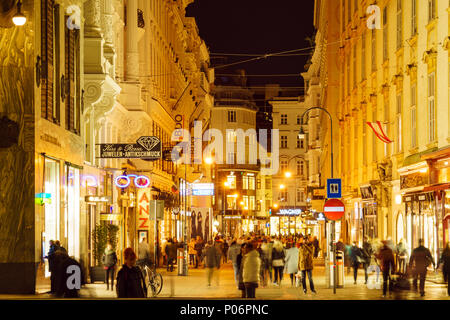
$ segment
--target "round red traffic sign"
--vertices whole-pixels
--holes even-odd
[[[341,219],[345,212],[345,208],[344,204],[341,200],[337,199],[330,199],[325,202],[324,207],[324,214],[328,220],[337,220]]]

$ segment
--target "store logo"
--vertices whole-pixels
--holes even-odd
[[[120,188],[127,188],[131,183],[131,179],[129,178],[133,178],[135,187],[140,188],[145,188],[149,186],[150,184],[150,180],[147,176],[143,176],[143,175],[139,176],[132,174],[128,174],[130,175],[121,175],[115,178],[115,185]]]
[[[367,7],[366,14],[370,15],[366,23],[368,28],[372,30],[375,29],[381,29],[381,10],[379,6],[375,5],[369,5],[371,6]]]
[[[77,265],[71,265],[67,267],[66,272],[66,273],[71,275],[67,278],[66,285],[69,290],[77,289],[78,291],[81,287],[81,270],[79,266]]]
[[[66,12],[69,16],[67,20],[67,26],[69,30],[80,29],[81,27],[81,10],[79,6],[75,5],[69,5],[71,6],[67,7]]]

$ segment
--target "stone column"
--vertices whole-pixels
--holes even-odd
[[[101,26],[100,21],[101,19],[100,0],[88,0],[84,5],[85,27],[85,36],[90,37],[100,37],[101,30]]]
[[[139,63],[138,40],[138,18],[137,14],[138,8],[138,0],[127,0],[127,10],[126,39],[126,44],[127,48],[126,55],[126,80],[130,82],[138,82],[139,76]]]

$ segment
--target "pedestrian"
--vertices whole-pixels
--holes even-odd
[[[442,270],[443,272],[444,280],[447,284],[447,292],[449,297],[450,295],[450,243],[447,243],[446,247],[443,252],[439,261],[439,263],[437,269],[442,262],[443,265]]]
[[[222,259],[224,264],[227,263],[227,255],[229,247],[228,243],[224,238],[222,245]]]
[[[271,274],[269,250],[269,245],[267,239],[264,238],[261,244],[259,249],[261,261],[261,272],[262,286],[265,287],[268,285],[268,281],[272,279]]]
[[[388,241],[382,241],[382,245],[377,254],[376,253],[376,258],[380,261],[380,265],[383,277],[383,293],[382,297],[386,297],[386,293],[388,288],[388,281],[389,283],[389,292],[391,292],[392,286],[390,275],[393,271],[395,266],[394,259],[393,251],[388,245]]]
[[[116,283],[117,283],[116,288],[118,298],[145,298],[147,295],[147,289],[145,283],[145,281],[140,268],[136,266],[137,257],[135,253],[132,248],[126,248],[124,251],[124,260],[125,262],[122,267],[117,276]]]
[[[406,273],[406,272],[407,250],[403,239],[400,239],[399,243],[396,246],[395,251],[396,255],[397,267],[398,272],[402,274]]]
[[[167,263],[167,271],[168,271],[172,272],[174,268],[174,263],[176,262],[177,254],[177,244],[172,241],[174,240],[170,239],[169,239],[168,243],[166,246],[165,251],[166,249]],[[176,242],[176,238],[174,238],[175,240]]]
[[[196,242],[194,238],[191,238],[191,239],[188,246],[189,261],[189,265],[195,265],[195,260],[197,253],[195,249],[195,242]]]
[[[204,250],[204,259],[206,271],[207,279],[207,286],[209,287],[211,286],[211,282],[214,275],[214,270],[215,268],[219,269],[220,267],[220,263],[221,253],[213,243],[212,241],[209,241],[207,245]],[[217,280],[217,285],[219,285],[218,281],[218,277]]]
[[[231,260],[234,272],[234,276],[237,287],[239,286],[239,267],[240,267],[237,261],[237,258],[241,251],[241,247],[242,246],[237,243],[236,239],[234,239],[231,244],[228,250],[227,256],[228,260]]]
[[[308,293],[307,292],[306,285],[306,275],[308,275],[309,282],[311,291],[314,295],[316,293],[312,276],[313,264],[313,258],[314,248],[312,243],[312,239],[305,238],[299,249],[298,269],[301,270],[302,276],[302,285],[304,294]]]
[[[246,243],[242,243],[240,246],[240,252],[237,256],[236,258],[236,262],[238,267],[238,288],[241,292],[241,296],[242,298],[246,298],[246,292],[243,277],[243,258],[244,256],[247,252]]]
[[[194,247],[197,253],[196,265],[195,268],[198,268],[198,266],[201,261],[202,257],[202,253],[204,246],[204,242],[203,242],[201,237],[199,236],[197,236],[197,238],[196,243]]]
[[[350,257],[351,263],[354,273],[354,284],[358,283],[357,282],[357,275],[360,264],[361,263],[363,262],[362,254],[361,249],[357,246],[357,242],[355,241],[354,240],[353,245],[350,250]]]
[[[67,251],[61,244],[59,240],[56,240],[55,243],[55,251],[60,251],[66,253],[67,253]]]
[[[72,298],[78,298],[81,286],[85,284],[84,277],[84,273],[82,268],[79,262],[72,258],[68,256],[67,251],[61,250],[57,250],[55,254],[55,258],[56,266],[55,264],[56,273],[55,290],[56,290],[55,294],[57,297]]]
[[[365,236],[364,239],[363,246],[361,250],[363,259],[363,266],[365,274],[365,284],[367,284],[368,280],[368,267],[370,266],[372,258],[373,252],[372,246],[367,236]]]
[[[118,261],[117,256],[115,250],[113,250],[112,245],[111,243],[108,243],[103,256],[102,259],[105,271],[105,278],[107,286],[108,291],[110,287],[112,291],[114,287],[115,267],[116,269],[117,259]],[[111,279],[111,288],[109,285],[109,279]]]
[[[51,274],[50,275],[51,289],[49,293],[53,294],[54,293],[56,292],[55,287],[55,267],[54,269],[55,263],[55,258],[56,246],[54,240],[50,240],[49,243],[49,250],[47,254],[44,258],[46,258],[48,261],[49,270]]]
[[[247,243],[247,252],[244,256],[243,261],[243,271],[242,275],[246,294],[246,298],[255,298],[255,292],[257,287],[260,280],[260,271],[261,261],[258,253],[255,249],[255,245],[252,243]]]
[[[283,269],[285,262],[284,257],[285,259],[285,254],[284,249],[282,244],[279,240],[275,240],[273,246],[271,258],[272,262],[272,265],[274,269],[274,285],[278,286],[282,285],[281,284],[283,273]]]
[[[416,292],[417,290],[417,286],[418,278],[420,278],[420,285],[419,283],[420,295],[423,297],[425,294],[425,283],[427,271],[428,266],[431,264],[435,265],[433,258],[429,249],[423,246],[424,240],[419,238],[419,246],[413,250],[411,255],[409,265],[411,269],[412,267],[413,273],[413,287]]]
[[[138,246],[138,256],[137,265],[142,267],[146,265],[149,266],[151,265],[150,251],[148,242],[147,241],[146,237],[143,237],[141,241]]]
[[[163,258],[163,265],[167,265],[168,263],[167,259],[166,250],[165,250],[168,243],[168,238],[167,240],[166,238],[162,240],[161,250]]]
[[[291,284],[292,288],[294,286],[295,274],[297,274],[298,270],[299,250],[293,243],[288,243],[287,245],[286,252],[284,270],[284,274],[290,274]]]
[[[317,238],[317,236],[314,236],[313,240],[314,252],[314,258],[318,258],[319,253],[320,249],[319,242]]]

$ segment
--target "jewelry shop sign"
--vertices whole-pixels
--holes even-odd
[[[150,160],[157,160],[161,158],[162,152],[161,141],[158,137],[152,136],[142,136],[137,140],[135,144],[100,144],[100,158],[136,158]]]

